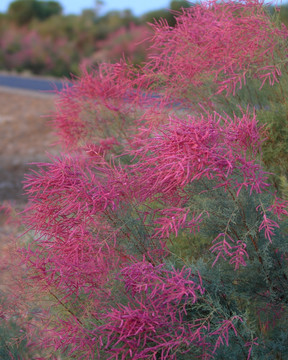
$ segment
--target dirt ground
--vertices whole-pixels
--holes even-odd
[[[28,163],[43,162],[48,161],[47,152],[54,154],[59,153],[59,147],[50,146],[57,141],[49,124],[54,107],[55,97],[52,95],[45,95],[35,92],[31,92],[20,90],[14,90],[0,87],[0,256],[3,252],[3,246],[6,247],[12,234],[15,229],[15,224],[6,223],[7,217],[1,206],[4,204],[11,204],[17,211],[21,211],[24,207],[27,199],[23,194],[23,182],[25,174],[37,166]]]
[[[36,93],[3,89],[0,88],[0,203],[7,200],[19,203],[24,203],[27,199],[23,196],[22,183],[24,174],[28,172],[30,168],[34,168],[28,163],[47,161],[47,152],[54,153],[58,150],[50,145],[57,141],[48,123],[51,119],[51,114],[54,109],[55,96],[45,95],[40,96]]]
[[[22,184],[25,174],[34,166],[29,163],[50,161],[46,153],[59,154],[59,147],[50,146],[57,141],[49,124],[54,107],[55,97],[51,95],[46,95],[35,92],[16,90],[0,87],[0,320],[2,308],[2,315],[9,316],[15,312],[16,316],[25,308],[25,299],[30,297],[29,292],[23,291],[22,286],[22,280],[24,268],[18,251],[19,245],[18,236],[26,230],[21,226],[21,219],[12,215],[24,209],[27,199],[23,194],[23,188]],[[12,217],[7,216],[2,206],[8,207],[11,202]],[[5,302],[6,297],[10,300]]]

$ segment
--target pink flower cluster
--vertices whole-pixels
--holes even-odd
[[[216,85],[215,92],[235,95],[236,91],[246,83],[246,77],[253,77],[262,81],[261,88],[268,79],[271,86],[278,81],[281,71],[279,66],[275,61],[275,50],[281,48],[279,41],[287,39],[287,30],[284,26],[280,29],[275,26],[271,27],[271,23],[263,7],[263,1],[247,1],[240,2],[208,0],[197,6],[183,10],[183,14],[177,18],[177,24],[175,28],[170,28],[164,20],[154,25],[155,34],[153,40],[153,48],[159,51],[156,56],[152,58],[148,66],[154,69],[166,69],[161,73],[168,88],[173,87],[177,94],[180,90],[187,96],[193,96],[191,84],[196,87],[203,86],[209,79]]]
[[[47,327],[45,346],[69,351],[69,355],[77,358],[138,359],[176,359],[178,354],[195,350],[200,359],[212,358],[221,345],[228,346],[231,334],[236,338],[243,319],[235,314],[217,313],[205,296],[205,281],[185,264],[181,269],[168,267],[167,258],[172,257],[167,239],[177,242],[178,235],[190,236],[201,231],[209,219],[214,218],[222,225],[215,227],[210,250],[214,259],[213,266],[222,258],[237,270],[249,261],[248,246],[252,247],[258,256],[258,235],[271,242],[279,225],[273,218],[287,217],[287,202],[274,195],[274,203],[267,208],[259,204],[259,197],[270,192],[269,175],[261,166],[261,148],[265,135],[263,127],[259,126],[254,108],[240,109],[241,115],[209,111],[201,104],[203,111],[196,113],[194,105],[189,106],[191,84],[206,96],[205,84],[212,84],[212,92],[234,94],[237,86],[243,86],[246,75],[263,80],[269,71],[277,82],[280,71],[273,55],[287,36],[287,29],[275,27],[259,3],[253,0],[241,2],[207,2],[183,11],[173,29],[163,22],[155,25],[154,47],[163,49],[141,69],[123,63],[101,65],[97,71],[86,71],[59,95],[54,123],[59,135],[72,154],[50,159],[50,163],[39,165],[39,170],[27,176],[25,189],[31,201],[23,217],[34,238],[23,252],[27,266],[34,281],[65,310],[68,316],[54,319]],[[227,219],[221,210],[202,209],[198,204],[201,197],[213,198],[217,191],[227,197],[237,210],[237,225],[233,223],[233,208]],[[250,196],[255,200],[251,212],[258,213],[257,237],[250,231],[242,200]],[[209,315],[200,317],[190,315],[203,302],[213,308],[217,321],[212,321]],[[256,342],[254,337],[245,343],[248,359]]]

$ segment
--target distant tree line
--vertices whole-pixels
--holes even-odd
[[[28,0],[16,0],[11,3],[8,9],[8,17],[18,25],[23,25],[28,24],[31,20],[35,19],[44,20],[54,15],[60,15],[62,12],[62,6],[56,1],[50,1]]]
[[[27,25],[33,20],[38,20],[43,21],[55,15],[62,15],[63,9],[59,2],[52,0],[47,1],[35,0],[15,0],[9,5],[7,16],[11,21],[20,26]],[[176,24],[175,16],[176,12],[181,10],[181,8],[187,8],[194,5],[197,1],[193,2],[185,0],[171,0],[170,3],[169,8],[150,11],[146,13],[139,18],[136,18],[129,9],[122,11],[111,11],[104,15],[101,20],[105,21],[112,16],[119,17],[119,16],[123,18],[124,22],[128,20],[136,22],[152,22],[161,18],[166,19],[169,25],[172,26]],[[97,23],[100,19],[96,5],[95,9],[87,9],[83,10],[82,15]],[[282,22],[287,25],[288,23],[288,5],[286,4],[281,6],[281,12],[280,17]],[[102,6],[105,2],[99,0],[95,3]],[[273,6],[269,7],[273,10]]]
[[[34,19],[45,20],[54,15],[61,15],[63,10],[61,4],[56,1],[25,0],[14,0],[10,5],[8,9],[8,18],[18,25],[22,26],[29,23]],[[166,18],[169,24],[173,25],[175,23],[174,16],[168,10],[164,9],[149,12],[143,16],[143,19],[149,21],[153,21],[153,19]],[[174,11],[178,11],[183,7],[184,9],[192,5],[185,0],[172,0],[170,3],[170,9]],[[96,9],[94,11],[89,9],[83,11],[83,14],[92,18],[98,15]],[[131,17],[131,11],[126,10],[127,14]],[[117,13],[117,11],[113,11],[113,13]]]

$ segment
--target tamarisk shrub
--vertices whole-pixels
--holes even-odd
[[[143,67],[133,67],[125,63],[101,65],[97,71],[86,71],[59,95],[54,124],[68,152],[55,158],[27,176],[25,186],[30,202],[23,219],[32,238],[22,252],[31,282],[42,293],[44,306],[38,345],[55,353],[59,350],[62,358],[91,359],[284,359],[287,352],[287,202],[269,181],[269,162],[263,162],[262,153],[274,127],[266,127],[257,119],[268,105],[282,101],[281,81],[287,77],[287,29],[268,15],[262,2],[247,0],[236,3],[228,0],[224,2],[207,1],[178,13],[175,27],[170,28],[164,20],[154,25],[153,53]],[[38,343],[33,336],[35,326],[28,329],[31,333],[31,344],[36,348]],[[261,97],[261,103],[255,104],[254,99]]]

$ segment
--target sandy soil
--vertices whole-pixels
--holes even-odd
[[[22,183],[25,175],[33,166],[28,163],[49,161],[47,152],[54,154],[59,152],[60,148],[50,146],[57,141],[48,123],[52,119],[48,115],[54,111],[55,96],[16,90],[0,87],[0,300],[0,316],[2,302],[6,297],[10,300],[4,303],[2,309],[7,316],[25,310],[25,299],[30,297],[29,293],[23,291],[21,283],[24,269],[21,265],[23,260],[18,256],[18,237],[25,229],[21,226],[19,217],[14,217],[13,213],[23,210],[27,201],[23,193]],[[1,206],[11,203],[12,217],[6,215],[5,210]]]
[[[32,162],[41,162],[47,160],[47,152],[54,153],[59,150],[51,146],[56,140],[48,124],[51,119],[49,114],[53,113],[55,97],[50,95],[44,95],[40,96],[36,93],[11,90],[0,88],[0,203],[6,200],[10,200],[23,204],[26,200],[22,190],[22,183],[24,176],[33,166],[28,164]]]
[[[24,209],[27,199],[23,194],[23,182],[25,174],[30,170],[37,167],[28,163],[43,162],[49,161],[47,152],[54,154],[59,152],[59,148],[50,145],[57,141],[48,122],[51,120],[51,114],[54,110],[54,105],[55,97],[52,95],[46,95],[20,90],[5,89],[0,87],[0,263],[3,263],[3,257],[5,253],[5,248],[9,247],[9,244],[13,238],[18,225],[7,221],[7,216],[1,206],[11,203],[13,211],[20,211]],[[0,265],[0,284],[3,283],[1,279],[5,273]]]

